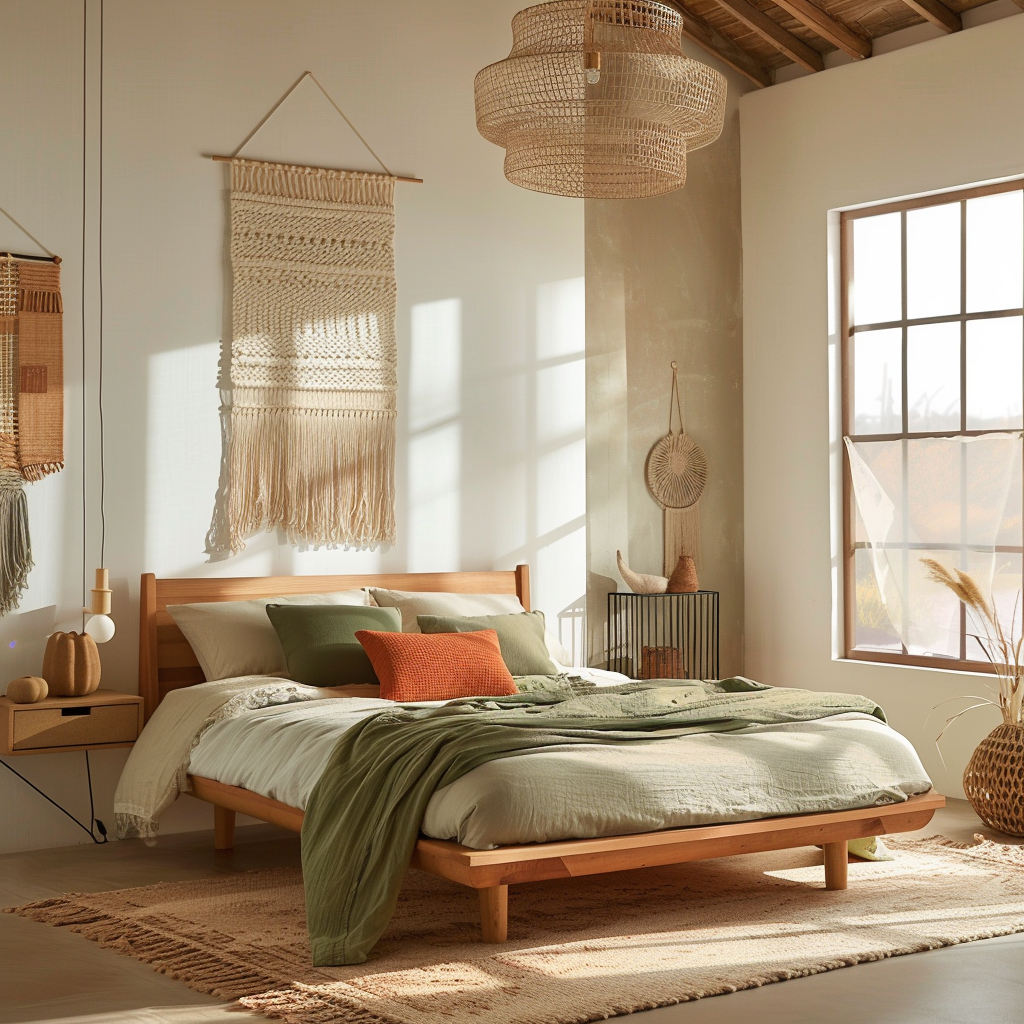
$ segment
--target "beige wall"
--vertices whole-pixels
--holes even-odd
[[[643,573],[662,573],[662,513],[645,486],[644,467],[649,448],[667,431],[672,360],[678,361],[687,432],[706,450],[710,477],[700,504],[703,545],[702,588],[721,592],[721,674],[734,674],[742,671],[743,593],[742,281],[741,276],[739,97],[751,87],[742,77],[715,64],[730,80],[725,132],[717,142],[690,155],[686,186],[668,195],[645,200],[587,201],[588,462],[591,634],[592,655],[599,658],[608,589],[625,589],[615,567],[615,551],[620,548],[630,567]],[[689,55],[708,63],[711,59],[694,46]],[[595,429],[600,406],[602,430]]]
[[[585,587],[583,344],[583,205],[514,188],[502,176],[503,153],[475,131],[472,83],[477,69],[508,54],[517,0],[357,3],[353,0],[175,0],[105,0],[105,204],[107,548],[118,634],[103,650],[105,686],[135,692],[139,573],[243,575],[509,567],[523,560],[533,566],[535,604],[570,624]],[[225,169],[202,154],[230,153],[304,69],[312,69],[395,172],[423,177],[426,184],[397,187],[400,383],[398,546],[388,553],[302,552],[269,535],[254,539],[237,558],[209,563],[205,547],[219,471],[218,360],[225,330]],[[0,203],[63,257],[67,380],[67,468],[28,490],[36,566],[20,610],[0,620],[4,678],[39,672],[44,637],[55,628],[75,628],[82,601],[80,282],[81,266],[81,4],[70,0],[6,0],[0,87],[8,102],[0,130]],[[374,169],[335,113],[308,80],[245,151],[254,157]],[[17,780],[2,772],[0,851],[61,845],[88,839]],[[87,814],[81,754],[17,758],[17,767],[80,815]],[[107,820],[123,752],[94,754],[99,816]],[[182,800],[167,819],[170,829],[208,827],[209,809]],[[100,564],[95,504],[90,517],[87,568]],[[90,95],[90,188],[95,184],[95,80]],[[90,349],[88,393],[95,455],[95,358]],[[90,241],[89,317],[95,317],[95,236]],[[0,249],[29,244],[2,225]],[[96,460],[90,466],[91,501],[97,498]],[[99,6],[90,2],[95,41]]]
[[[960,776],[974,746],[998,721],[993,713],[976,710],[952,727],[943,742],[944,768],[933,743],[947,714],[929,713],[941,700],[977,691],[983,680],[973,675],[857,663],[833,658],[833,623],[838,620],[838,544],[829,505],[836,493],[834,473],[838,438],[829,398],[834,389],[836,330],[829,304],[830,210],[1024,173],[1024,17],[1017,16],[747,95],[741,103],[744,262],[744,381],[746,617],[746,671],[767,683],[866,693],[886,707],[893,725],[913,741],[940,791],[962,796]]]

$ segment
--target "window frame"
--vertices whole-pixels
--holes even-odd
[[[966,396],[965,338],[967,321],[1024,315],[1024,308],[966,313],[966,200],[1024,189],[1024,177],[1001,182],[970,187],[840,212],[839,294],[840,298],[840,380],[841,436],[861,441],[960,436],[982,436],[1006,431],[994,429],[916,432],[905,429],[897,433],[857,435],[853,433],[854,334],[858,333],[852,320],[853,266],[853,223],[859,219],[894,213],[901,213],[902,316],[899,320],[869,327],[874,330],[897,326],[903,330],[902,352],[903,426],[908,427],[906,401],[907,373],[907,326],[951,321],[961,323],[960,404],[962,429],[966,426],[967,407]],[[961,202],[960,313],[926,318],[907,318],[907,254],[906,213],[912,210]],[[856,648],[856,510],[847,445],[839,441],[842,453],[843,627],[843,650],[846,660],[992,674],[995,667],[985,661],[966,659],[966,609],[960,604],[960,658],[909,654],[904,644],[902,651],[860,649]],[[998,546],[995,550],[1024,554],[1024,534],[1020,546]],[[930,551],[941,546],[930,544]]]

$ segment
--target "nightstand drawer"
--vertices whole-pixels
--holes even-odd
[[[118,743],[130,743],[137,738],[139,713],[137,704],[123,704],[36,708],[26,706],[17,708],[13,715],[12,751],[23,751],[72,746],[88,746]]]

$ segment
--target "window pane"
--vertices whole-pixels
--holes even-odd
[[[977,555],[969,553],[967,559],[967,569],[976,579],[986,597],[990,594],[994,600],[997,617],[1007,635],[1013,630],[1013,637],[1021,636],[1021,620],[1022,610],[1019,598],[1022,582],[1022,556],[1017,553],[999,553],[993,574],[990,557],[986,554]],[[983,650],[975,639],[968,637],[966,650],[968,659],[986,661]],[[968,615],[967,632],[984,636],[984,629]],[[988,573],[992,573],[991,582]]]
[[[959,545],[961,537],[961,510],[963,501],[961,460],[962,454],[962,443],[956,440],[938,439],[911,439],[906,442],[907,472],[906,514],[909,527],[909,538],[914,541],[938,545]]]
[[[954,203],[910,211],[907,215],[907,315],[910,319],[959,313],[960,307],[961,203]]]
[[[959,431],[960,425],[960,322],[913,326],[908,329],[907,378],[908,429],[912,432]]]
[[[862,218],[853,221],[854,264],[853,269],[853,320],[857,325],[900,320],[902,311],[901,285],[901,217],[899,212],[880,216]]]
[[[967,312],[1000,309],[1021,308],[1024,304],[1024,192],[1015,191],[967,200]]]
[[[909,605],[907,647],[910,654],[960,658],[960,603],[948,587],[928,580],[922,566],[918,566],[908,576]],[[950,569],[960,567],[960,553],[943,549],[930,550],[916,550],[909,553],[911,558],[933,558]]]
[[[969,321],[967,325],[967,428],[971,430],[1017,428],[1022,426],[1022,382],[1024,378],[1024,338],[1022,317],[1011,317]]]
[[[878,589],[871,563],[870,553],[863,548],[855,552],[856,570],[856,588],[855,647],[863,648],[890,650],[898,652],[902,650],[902,645],[896,630],[890,621]]]
[[[858,332],[854,336],[854,433],[859,434],[896,433],[902,432],[902,329],[897,328],[875,331]]]

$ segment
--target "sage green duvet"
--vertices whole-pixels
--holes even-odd
[[[575,694],[542,690],[508,697],[466,699],[434,708],[398,708],[372,716],[344,732],[307,803],[302,833],[302,856],[311,947],[316,966],[351,964],[364,962],[393,914],[403,876],[418,837],[424,810],[433,793],[485,762],[568,744],[629,744],[699,733],[735,730],[752,725],[807,721],[850,712],[864,712],[885,720],[880,707],[862,696],[767,687],[738,677],[716,683],[688,684],[677,681],[648,681]]]

